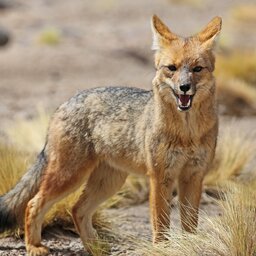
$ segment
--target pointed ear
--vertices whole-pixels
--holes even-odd
[[[212,19],[202,31],[197,34],[197,36],[199,40],[202,44],[202,46],[208,49],[213,49],[217,40],[219,34],[221,30],[222,23],[222,19],[220,17],[216,17]]]
[[[175,34],[171,32],[167,26],[155,15],[153,15],[151,22],[151,26],[153,35],[153,39],[152,50],[158,50],[163,47],[167,44],[170,44],[171,41],[176,39],[178,38]]]

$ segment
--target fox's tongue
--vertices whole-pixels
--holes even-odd
[[[183,106],[187,106],[188,103],[190,99],[190,95],[179,95],[179,99],[182,105]]]

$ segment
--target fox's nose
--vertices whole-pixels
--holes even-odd
[[[185,93],[190,90],[191,86],[190,84],[184,84],[180,85],[180,90],[184,92]]]

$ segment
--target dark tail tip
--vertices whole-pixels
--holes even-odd
[[[17,223],[16,217],[15,216],[8,208],[4,201],[4,198],[2,197],[0,197],[0,233],[4,232],[4,231],[12,229],[16,227]]]

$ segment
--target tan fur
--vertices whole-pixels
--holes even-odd
[[[212,73],[214,69],[214,55],[213,50],[215,38],[221,27],[221,18],[215,18],[197,35],[187,38],[181,38],[170,31],[158,17],[154,16],[152,20],[152,27],[154,40],[156,75],[153,81],[153,90],[149,91],[133,88],[116,88],[112,87],[90,89],[78,94],[59,107],[51,121],[48,133],[48,138],[44,151],[44,170],[37,193],[28,203],[25,218],[26,248],[30,256],[47,254],[47,249],[41,245],[41,228],[44,215],[53,204],[84,184],[84,191],[72,211],[74,222],[85,247],[90,251],[90,245],[97,237],[92,225],[92,216],[98,205],[111,196],[123,185],[129,172],[148,175],[150,182],[150,208],[154,242],[160,241],[164,238],[163,233],[170,225],[170,205],[172,197],[173,183],[178,180],[182,227],[187,231],[195,232],[198,220],[198,210],[202,187],[202,181],[214,156],[218,129],[218,123],[215,96],[215,81]],[[188,107],[179,101],[183,96],[191,99]],[[188,91],[183,93],[181,86],[185,83],[189,85]],[[198,66],[203,68],[195,71]]]

